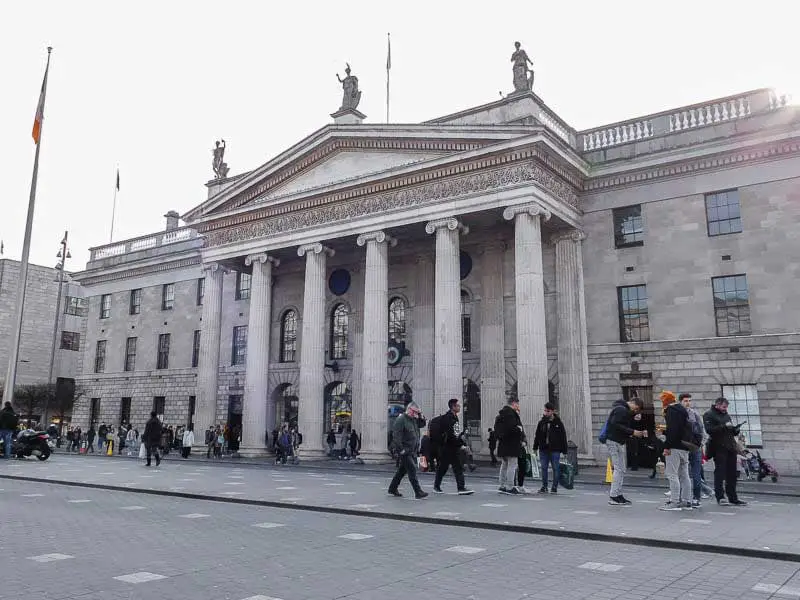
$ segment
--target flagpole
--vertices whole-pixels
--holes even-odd
[[[32,229],[37,186],[39,161],[43,127],[43,116],[39,128],[38,139],[36,146],[26,223],[18,284],[14,335],[10,349],[10,353],[4,389],[4,400],[9,401],[13,400],[15,387],[23,316],[23,310],[25,298]],[[48,47],[47,63],[43,85],[41,102],[43,108],[45,98],[48,72],[52,47]]]
[[[390,33],[387,33],[387,47],[388,49],[387,54],[386,77],[386,120],[387,124],[389,123],[390,107],[390,76],[391,60],[391,56]]]
[[[113,238],[115,219],[116,204],[118,188],[117,184],[119,175],[119,170],[117,166],[117,178],[115,181],[112,209],[111,229],[110,234],[110,243],[113,242]]]

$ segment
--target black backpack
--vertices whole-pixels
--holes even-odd
[[[439,446],[444,445],[446,437],[446,433],[443,429],[442,424],[442,414],[431,419],[429,426],[429,434],[431,443],[435,446]]]

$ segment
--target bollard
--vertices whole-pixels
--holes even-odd
[[[568,441],[567,448],[567,462],[573,466],[575,474],[576,476],[579,472],[578,461],[578,447],[573,441]]]

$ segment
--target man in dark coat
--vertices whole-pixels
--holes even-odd
[[[497,454],[501,461],[498,492],[502,494],[519,495],[520,491],[515,486],[515,479],[519,461],[520,450],[522,443],[523,429],[519,415],[519,403],[518,398],[512,397],[508,400],[508,404],[499,411],[494,424],[494,429],[499,441],[498,445]]]
[[[492,466],[497,466],[498,462],[496,458],[495,453],[497,445],[497,437],[495,432],[492,428],[488,428],[488,445],[490,453],[491,463]]]
[[[460,434],[460,426],[458,416],[460,409],[460,403],[458,399],[453,398],[448,401],[448,412],[441,416],[441,429],[444,434],[444,440],[439,450],[438,460],[439,462],[434,482],[434,493],[444,493],[441,489],[441,482],[448,469],[452,465],[454,475],[456,479],[458,495],[473,495],[473,490],[467,489],[465,485],[460,449],[464,442]]]
[[[408,479],[414,491],[416,499],[422,499],[428,496],[419,483],[417,476],[417,459],[420,440],[419,427],[424,426],[425,421],[420,408],[412,401],[406,408],[406,412],[397,417],[393,425],[392,432],[393,453],[398,457],[399,465],[388,489],[389,494],[396,497],[403,497],[398,488],[404,476],[408,475]]]
[[[737,448],[736,439],[740,430],[740,426],[734,426],[728,411],[728,400],[723,397],[718,397],[714,404],[703,416],[704,427],[710,438],[708,444],[707,458],[715,460],[714,481],[715,494],[718,504],[723,505],[728,504],[741,506],[747,503],[739,499],[736,491],[737,475]]]
[[[643,410],[643,401],[634,395],[628,400],[619,400],[614,403],[605,425],[606,433],[606,444],[612,465],[613,474],[608,503],[613,506],[630,506],[631,502],[625,498],[622,492],[626,467],[626,443],[632,437],[647,437],[648,433],[646,430],[636,430],[631,426],[633,417]]]
[[[162,425],[158,418],[156,412],[152,410],[150,418],[147,422],[142,437],[142,441],[145,445],[146,451],[146,466],[151,466],[151,457],[154,453],[157,467],[160,465],[161,459],[159,453],[159,445],[161,444],[162,430]]]
[[[12,439],[14,431],[17,427],[19,419],[14,411],[10,401],[6,401],[0,413],[0,438],[2,438],[4,446],[4,455],[5,459],[11,459]]]
[[[544,406],[543,415],[538,424],[534,438],[533,447],[534,453],[538,450],[541,467],[542,481],[541,493],[547,493],[549,467],[552,463],[553,479],[551,493],[557,493],[560,471],[560,455],[567,452],[567,435],[563,423],[555,412],[555,406],[548,401]]]

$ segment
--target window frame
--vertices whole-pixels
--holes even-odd
[[[346,360],[349,348],[349,323],[350,311],[348,306],[343,302],[339,302],[334,305],[329,314],[329,358],[332,360]]]
[[[248,325],[233,326],[231,357],[231,366],[237,366],[246,365],[247,349]]]
[[[298,337],[297,333],[298,321],[298,311],[292,307],[283,312],[280,322],[279,357],[279,362],[284,363],[292,363],[297,361],[297,343]],[[291,338],[287,333],[287,322],[291,315]]]
[[[59,350],[80,351],[80,343],[81,333],[63,330],[62,329]]]
[[[193,332],[192,354],[191,363],[191,367],[195,368],[199,366],[200,347],[201,341],[201,330],[199,329]]]
[[[712,295],[716,332],[717,337],[734,337],[752,335],[752,324],[750,307],[749,302],[749,288],[746,275],[745,273],[736,274],[716,277],[711,278]],[[726,297],[724,305],[718,304],[717,292],[715,288],[715,284],[718,280],[722,282],[722,293],[726,296],[730,293],[734,296],[741,291],[738,287],[738,278],[744,278],[744,291],[746,295],[746,302],[737,302],[729,305]],[[729,317],[733,309],[737,313],[736,322],[739,328],[737,332],[731,333],[730,328],[730,324],[732,321]],[[725,280],[734,280],[734,287],[730,291],[725,284]],[[722,321],[728,333],[721,333],[720,325],[721,323],[720,315],[724,316]],[[742,329],[742,322],[746,322],[748,326],[746,331]],[[746,318],[742,318],[741,311],[746,308]]]
[[[94,373],[105,373],[106,362],[107,340],[97,340],[96,345],[96,350],[94,364]]]
[[[120,424],[130,423],[131,409],[132,401],[132,397],[120,397],[120,413],[119,420]]]
[[[166,396],[153,396],[152,411],[156,411],[157,418],[163,422],[166,406]]]
[[[135,288],[130,291],[129,306],[129,315],[136,315],[140,314],[141,310],[142,288]]]
[[[70,296],[66,296],[65,299],[64,310],[64,314],[79,317],[85,317],[88,313],[87,303],[85,298]]]
[[[626,206],[612,209],[612,216],[614,240],[614,246],[616,249],[633,247],[640,247],[644,245],[644,224],[642,212],[642,204],[634,204]],[[630,232],[625,233],[624,229],[625,219],[631,215],[625,213],[629,213],[638,210],[638,216],[634,215],[634,219],[638,220],[639,227]],[[625,241],[626,236],[632,236],[636,238],[630,241]]]
[[[388,338],[390,343],[393,342],[400,344],[405,343],[407,339],[407,319],[406,315],[407,309],[407,303],[404,297],[399,296],[395,296],[390,299],[388,306]],[[402,306],[395,308],[396,302]]]
[[[461,312],[460,316],[462,337],[462,353],[468,353],[472,352],[472,318],[473,299],[471,294],[466,290],[462,288],[460,292],[460,308]]]
[[[618,312],[618,317],[620,338],[620,343],[643,342],[650,341],[649,308],[647,289],[647,284],[636,284],[627,286],[617,286]],[[635,300],[637,304],[637,312],[626,313],[623,303],[623,295],[626,290],[631,290],[633,289],[637,290],[637,295]],[[648,332],[644,337],[640,334],[636,336],[628,336],[626,324],[629,321],[638,321],[635,327],[631,326],[629,330],[641,332],[644,328]],[[638,292],[640,289],[644,289],[644,309],[642,312],[641,305],[642,297]],[[646,323],[641,326],[641,320],[643,316],[646,318]],[[629,296],[628,302],[632,301]]]
[[[205,277],[197,278],[196,287],[196,306],[203,306],[205,290]]]
[[[167,283],[162,285],[162,296],[161,311],[174,310],[175,300],[175,283]]]
[[[112,294],[102,294],[100,301],[100,319],[106,319],[110,318],[111,314],[112,300]]]
[[[743,229],[741,213],[741,201],[738,188],[732,188],[708,193],[704,195],[704,201],[707,225],[707,233],[709,237],[715,237],[742,233]],[[727,214],[729,214],[733,205],[738,216],[732,217],[718,218],[720,209],[724,209]],[[722,223],[728,224],[729,231],[720,231],[721,227],[718,225]],[[717,218],[711,219],[712,210],[714,211]],[[716,225],[717,232],[712,232],[712,225]],[[727,201],[733,197],[735,200],[735,204]],[[735,221],[738,225],[738,229],[734,229]],[[724,198],[725,204],[719,203]],[[710,207],[710,200],[714,205]]]
[[[235,298],[236,301],[249,300],[251,293],[252,279],[251,274],[243,271],[237,271],[236,277]],[[246,286],[243,286],[243,281],[247,282]]]
[[[131,372],[135,371],[135,366],[138,341],[138,337],[128,337],[126,340],[124,363],[124,372]],[[131,341],[133,341],[132,348],[131,347]]]
[[[157,353],[156,370],[162,370],[169,369],[169,355],[171,339],[171,333],[163,333],[158,335],[157,348]]]
[[[760,403],[757,386],[754,382],[746,384],[720,384],[721,396],[726,398],[729,403],[728,410],[734,425],[747,421],[740,430],[745,433],[747,448],[763,448],[763,433],[762,418],[760,412]],[[737,409],[744,403],[745,409],[744,414]],[[737,388],[744,392],[744,398],[740,398]],[[753,443],[753,435],[757,435],[757,443]],[[750,428],[754,423],[758,423],[758,427]],[[751,405],[755,405],[755,411],[750,410]],[[752,398],[748,392],[753,392]]]

